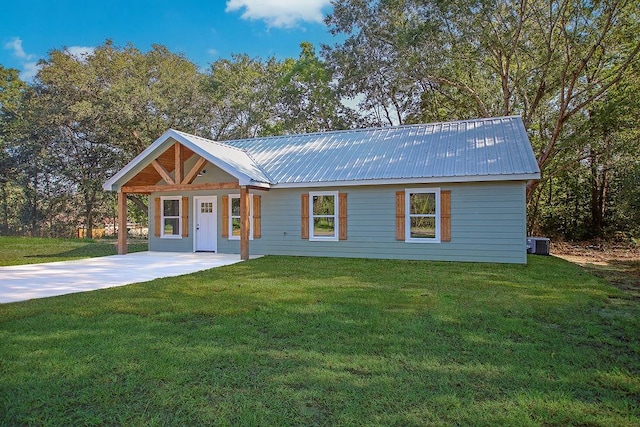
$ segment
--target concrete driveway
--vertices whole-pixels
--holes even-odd
[[[0,267],[0,303],[5,303],[113,287],[151,280],[162,277],[169,277],[181,275],[240,262],[240,255],[232,254],[156,252],[139,252],[129,254],[50,263]]]

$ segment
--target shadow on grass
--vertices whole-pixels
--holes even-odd
[[[611,259],[599,264],[587,263],[583,266],[586,270],[595,275],[604,279],[609,283],[617,287],[626,292],[629,298],[636,300],[640,300],[640,261],[634,260],[625,260]]]
[[[98,243],[88,242],[86,244],[66,251],[55,253],[48,253],[25,255],[24,258],[40,258],[73,259],[117,255],[117,246],[115,242],[102,242]],[[128,244],[128,252],[132,253],[135,252],[146,251],[149,246],[145,243]]]

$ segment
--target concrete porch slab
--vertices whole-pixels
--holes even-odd
[[[241,262],[239,254],[154,252],[138,252],[129,254],[60,262],[0,267],[0,303],[6,303],[113,287],[152,280],[163,277],[171,277]]]

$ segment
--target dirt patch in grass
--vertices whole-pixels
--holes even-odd
[[[609,283],[623,290],[631,299],[640,300],[640,246],[629,243],[612,243],[598,241],[594,242],[551,242],[551,254],[581,266],[593,274],[604,279]]]

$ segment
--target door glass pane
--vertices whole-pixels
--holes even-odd
[[[434,215],[436,211],[436,202],[434,193],[410,193],[410,214],[429,214]]]
[[[335,237],[335,230],[334,217],[314,217],[314,236],[319,237]]]
[[[334,215],[335,205],[335,196],[331,195],[322,195],[320,196],[313,196],[313,215]]]
[[[179,204],[180,204],[179,200],[163,200],[163,212],[164,216],[179,216]]]
[[[435,230],[435,226],[436,226],[434,217],[411,217],[411,221],[410,238],[435,238],[436,235]]]
[[[202,203],[201,204],[201,213],[212,213],[213,211],[213,203],[211,202],[204,202]]]

